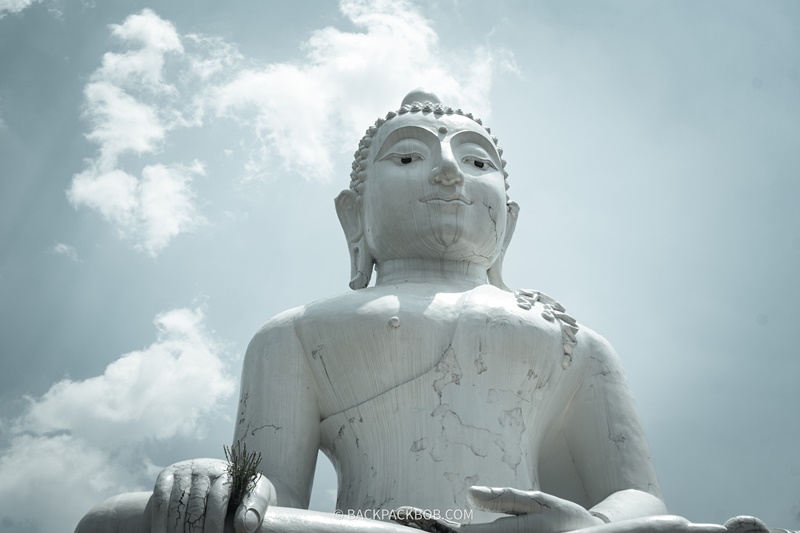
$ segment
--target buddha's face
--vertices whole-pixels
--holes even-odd
[[[505,182],[499,155],[494,144],[483,128],[472,120],[462,116],[410,113],[393,118],[379,129],[370,147],[363,199],[363,221],[366,240],[372,257],[379,262],[395,259],[432,258],[474,262],[489,267],[500,253],[507,216]]]

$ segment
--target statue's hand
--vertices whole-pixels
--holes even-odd
[[[481,486],[472,486],[468,492],[469,503],[475,508],[483,511],[508,514],[517,516],[497,518],[492,524],[498,526],[498,531],[512,531],[546,533],[557,533],[604,524],[603,520],[591,514],[583,506],[540,491],[526,491],[510,488],[493,488]]]
[[[164,469],[159,475],[156,482],[151,503],[151,532],[156,533],[165,533],[173,531],[189,531],[201,533],[223,533],[227,516],[231,484],[226,461],[215,459],[196,459],[177,463]],[[244,496],[242,502],[235,511],[233,522],[236,533],[251,533],[258,530],[269,505],[275,505],[276,499],[273,485],[264,477],[260,476],[254,488]]]

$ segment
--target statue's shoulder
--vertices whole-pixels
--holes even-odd
[[[256,364],[265,359],[288,361],[300,360],[299,356],[306,353],[304,347],[309,326],[316,324],[323,323],[338,319],[347,314],[347,309],[358,308],[354,300],[358,301],[358,295],[343,294],[285,310],[271,317],[259,328],[250,341],[246,351],[245,364]]]
[[[250,342],[249,351],[253,348],[266,343],[273,342],[279,338],[285,338],[289,339],[295,337],[295,329],[297,320],[301,318],[305,311],[305,306],[300,306],[281,312],[267,320],[255,334]]]
[[[349,317],[356,317],[364,306],[378,299],[388,296],[394,295],[396,291],[390,287],[369,287],[361,289],[349,291],[312,302],[300,308],[302,312],[296,319],[296,324],[301,325],[307,322],[315,322],[332,320],[337,322],[347,321]]]
[[[541,291],[526,289],[512,291],[519,307],[532,312],[538,312],[547,321],[560,328],[562,335],[562,346],[564,354],[563,364],[565,368],[571,365],[574,359],[578,358],[584,360],[591,358],[599,360],[614,359],[616,355],[613,349],[605,338],[598,333],[577,320],[566,308],[563,304],[551,296]]]
[[[316,320],[341,316],[359,309],[363,304],[375,298],[375,291],[369,288],[339,294],[286,310],[271,317],[258,331],[254,336],[254,340],[292,332],[312,318]]]

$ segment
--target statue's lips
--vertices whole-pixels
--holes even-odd
[[[432,204],[455,204],[459,203],[465,205],[471,205],[473,201],[460,194],[446,194],[438,192],[421,197],[420,202]]]

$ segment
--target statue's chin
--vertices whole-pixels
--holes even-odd
[[[459,244],[461,236],[461,232],[457,226],[452,228],[443,228],[435,233],[434,237],[437,243],[447,250]]]
[[[440,248],[440,253],[439,258],[446,260],[457,261],[465,261],[478,264],[484,266],[488,269],[496,259],[500,251],[500,246],[494,234],[486,235],[483,241],[478,242],[474,239],[467,239],[463,233],[444,233],[437,235],[436,243]]]

